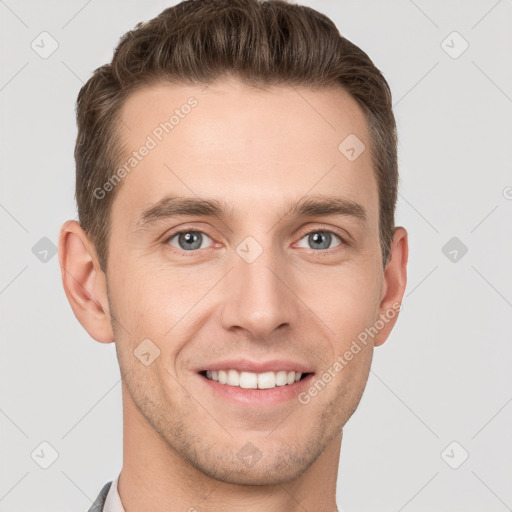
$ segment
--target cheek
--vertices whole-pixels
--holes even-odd
[[[337,271],[331,271],[327,276],[316,276],[314,289],[310,284],[308,296],[305,300],[329,328],[330,334],[336,345],[337,353],[343,351],[344,347],[368,327],[374,323],[378,316],[380,297],[380,279],[378,274],[354,265],[347,265],[346,267]]]
[[[161,271],[153,265],[147,265],[143,268],[128,265],[123,267],[121,271],[115,276],[111,296],[113,302],[120,321],[126,325],[127,331],[145,335],[149,337],[150,334],[161,336],[171,329],[180,311],[185,307],[187,300],[180,282],[167,272]]]
[[[143,342],[147,344],[149,339],[152,344],[148,344],[158,355],[158,366],[174,375],[176,371],[176,359],[182,348],[190,342],[191,333],[195,333],[197,316],[201,314],[202,309],[198,304],[204,293],[204,276],[200,281],[191,279],[190,274],[171,270],[167,268],[159,268],[158,263],[140,268],[135,266],[123,268],[123,273],[119,272],[113,280],[110,296],[117,326],[115,330],[117,350],[124,355],[122,362],[126,364],[125,368],[138,363],[134,355]],[[129,279],[122,276],[130,276]]]

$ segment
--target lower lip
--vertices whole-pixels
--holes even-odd
[[[216,395],[224,399],[227,399],[243,405],[273,406],[295,398],[310,385],[312,379],[314,374],[310,374],[301,380],[294,383],[267,389],[249,389],[227,384],[222,384],[217,381],[209,379],[201,374],[198,374],[208,388]]]

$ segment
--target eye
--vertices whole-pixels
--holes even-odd
[[[172,246],[185,251],[192,251],[196,249],[200,249],[204,248],[203,243],[208,240],[211,242],[211,238],[203,232],[197,231],[187,230],[189,231],[183,231],[173,234],[165,241]],[[176,238],[177,245],[173,243]]]
[[[305,246],[300,244],[305,239],[305,243],[310,245],[304,248],[318,249],[323,250],[332,248],[341,245],[342,241],[341,237],[329,231],[318,230],[312,231],[305,235],[298,243],[300,248]],[[338,244],[332,247],[330,247],[334,237],[339,240]]]

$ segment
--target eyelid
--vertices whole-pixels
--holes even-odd
[[[213,237],[202,227],[194,226],[184,224],[186,225],[181,225],[171,229],[166,232],[162,237],[165,242],[177,235],[182,233],[193,232],[197,232],[208,235],[213,241]]]

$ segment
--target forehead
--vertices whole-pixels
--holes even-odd
[[[370,215],[376,208],[378,195],[371,160],[369,135],[365,116],[355,100],[340,88],[319,89],[285,86],[274,86],[266,90],[251,88],[234,80],[226,80],[207,86],[160,84],[141,88],[130,95],[123,106],[119,128],[125,152],[119,165],[126,170],[113,207],[113,221],[116,209],[137,222],[136,214],[169,193],[193,197],[227,199],[234,203],[234,211],[240,215],[249,214],[255,207],[264,211],[309,194],[338,194],[343,197],[365,203]]]

